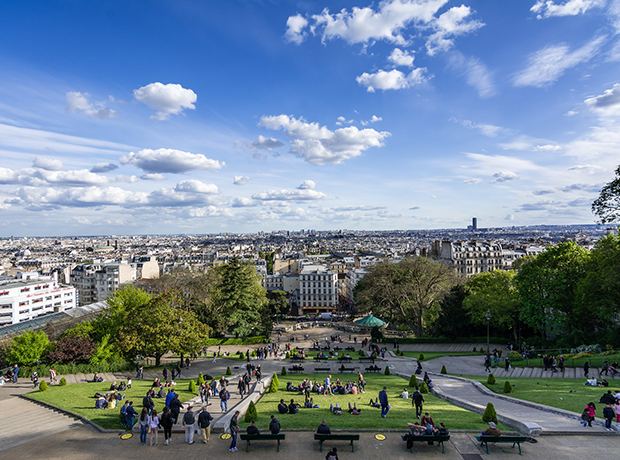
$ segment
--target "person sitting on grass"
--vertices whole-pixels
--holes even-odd
[[[319,426],[318,425],[317,432],[319,434],[331,434],[331,431],[329,427],[327,426],[326,421],[324,418]]]
[[[353,415],[359,415],[361,411],[362,410],[357,408],[357,404],[355,401],[352,407],[350,401],[348,404],[349,409],[348,412]]]
[[[307,396],[304,404],[304,408],[313,408],[314,404],[313,402],[313,398],[307,398]]]
[[[334,404],[330,404],[330,411],[335,415],[341,415],[343,414],[341,406],[340,408],[337,402],[334,406]]]
[[[288,411],[288,406],[285,404],[283,399],[281,399],[280,402],[277,407],[279,413],[282,414],[286,414]]]
[[[291,414],[296,414],[299,410],[300,404],[294,402],[294,399],[291,399],[291,401],[289,405],[288,406],[288,413]]]
[[[405,388],[404,387],[402,394],[401,392],[401,397],[404,399],[408,399],[409,393],[407,389]]]
[[[379,402],[378,401],[378,397],[377,400],[373,400],[371,397],[369,405],[370,404],[371,407],[374,407],[379,408],[380,406]]]

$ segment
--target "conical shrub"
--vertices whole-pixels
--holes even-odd
[[[232,375],[232,373],[230,368],[228,365],[226,372],[225,376],[226,375],[228,376]]]
[[[283,365],[282,370],[280,375],[283,376],[287,375],[287,371],[285,367]]]
[[[429,393],[428,387],[426,383],[427,382],[421,382],[419,389],[420,393],[426,394]]]
[[[417,389],[419,388],[417,378],[414,373],[412,375],[409,382],[409,386],[414,388]]]
[[[498,419],[496,411],[493,404],[489,402],[486,407],[484,412],[482,416],[482,420],[487,423],[490,422],[498,423]]]
[[[391,375],[389,366],[386,366],[385,369],[384,374],[388,376]]]
[[[267,392],[269,393],[273,393],[277,392],[278,388],[278,385],[275,379],[273,377],[268,388]]]
[[[447,374],[447,371],[445,365],[443,365],[441,370],[440,373],[443,374]]]
[[[193,394],[197,393],[197,387],[196,383],[192,378],[189,383],[188,391]]]
[[[198,386],[202,385],[205,382],[204,377],[202,372],[200,372],[198,376],[197,383]]]
[[[504,387],[503,388],[503,392],[506,393],[511,393],[512,391],[512,385],[508,382],[510,381],[505,381]]]
[[[488,376],[487,380],[487,384],[491,385],[495,385],[496,381],[496,380],[493,373],[490,373]]]
[[[41,381],[39,385],[39,391],[46,391],[48,388],[48,386],[46,382],[45,381]]]
[[[275,380],[276,384],[276,386],[279,386],[279,379],[277,375],[278,374],[274,372],[272,377],[272,381]]]
[[[424,361],[425,357],[424,359],[424,354],[421,353],[419,356],[418,360],[420,361]]]
[[[59,386],[66,386],[67,384],[66,378],[62,377],[59,382]]]
[[[248,408],[246,412],[245,417],[244,419],[246,423],[249,423],[253,421],[255,422],[257,420],[258,416],[257,410],[255,405],[254,402],[250,401]]]

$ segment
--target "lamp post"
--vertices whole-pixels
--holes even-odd
[[[490,310],[487,310],[485,317],[487,321],[487,356],[490,356],[489,333],[489,331],[490,321],[492,316],[490,312]]]

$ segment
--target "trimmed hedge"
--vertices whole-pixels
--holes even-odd
[[[226,375],[228,376],[232,375],[232,372],[229,366],[228,365],[226,372],[225,376]]]
[[[512,387],[509,381],[505,381],[504,387],[503,388],[503,392],[507,394],[512,392]]]
[[[67,384],[66,378],[62,377],[59,382],[59,386],[66,386]]]
[[[47,383],[44,380],[40,382],[39,387],[39,391],[45,391],[49,388],[48,387]]]

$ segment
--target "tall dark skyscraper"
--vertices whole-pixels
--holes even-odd
[[[476,231],[477,229],[477,219],[478,218],[474,217],[472,219],[472,231]]]

